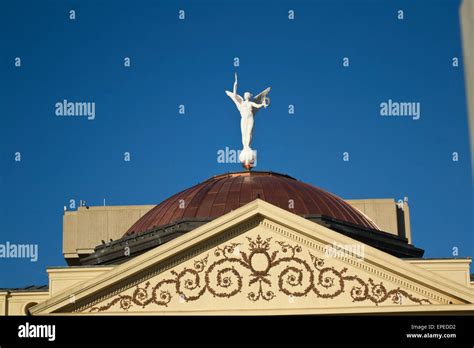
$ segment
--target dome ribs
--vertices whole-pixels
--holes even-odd
[[[264,187],[263,186],[264,178],[260,176],[256,176],[252,178],[251,182],[251,186],[250,201],[252,201],[258,198],[265,200],[270,199],[271,197],[271,192],[265,191]]]
[[[232,176],[232,181],[228,192],[224,212],[227,213],[240,207],[240,189],[242,185],[243,180],[243,176],[234,176],[233,178]]]
[[[180,200],[184,200],[187,205],[189,199],[193,197],[196,192],[200,189],[201,184],[197,184],[189,189],[181,192],[178,196],[171,200],[165,205],[160,209],[156,209],[161,211],[159,211],[156,216],[156,221],[153,226],[149,226],[149,229],[163,225],[169,224],[173,222],[171,218],[174,212],[178,209]]]
[[[211,179],[201,184],[199,189],[194,196],[188,201],[186,201],[185,216],[189,218],[194,218],[199,217],[198,212],[200,208],[204,203],[208,192],[215,183],[216,182]],[[200,216],[203,217],[205,216]]]
[[[196,213],[196,217],[212,217],[211,213],[213,205],[215,201],[219,191],[225,181],[221,178],[214,181],[207,191],[203,197]]]
[[[336,199],[332,200],[337,204],[349,214],[349,218],[342,219],[348,222],[351,222],[357,225],[365,225],[366,223],[366,219],[357,211],[351,206],[346,202],[339,197],[331,193],[324,190],[318,189],[321,191],[326,195],[327,195]]]
[[[309,214],[314,215],[312,214],[322,215],[333,216],[337,214],[337,213],[329,202],[318,194],[314,194],[315,191],[313,186],[304,183],[299,189],[302,191],[307,199],[304,200],[314,204],[313,205],[310,210]]]
[[[252,184],[254,180],[255,179],[250,176],[245,176],[247,177],[243,177],[241,188],[239,196],[239,206],[242,206],[246,204],[246,202],[249,202],[253,200],[252,197]]]
[[[288,210],[289,210],[289,202],[290,196],[285,188],[284,184],[283,183],[283,179],[277,176],[274,176],[275,181],[278,182],[279,188],[277,189],[273,186],[277,186],[275,185],[269,185],[272,189],[272,193],[273,193],[276,200],[275,205],[283,209]]]
[[[232,181],[227,180],[227,176],[222,178],[223,183],[220,188],[214,200],[214,203],[211,209],[211,216],[214,217],[220,216],[224,214],[227,197],[227,194],[229,190],[232,183]]]
[[[159,223],[160,219],[158,216],[170,203],[172,201],[181,195],[185,191],[177,193],[164,201],[159,205],[160,207],[158,210],[156,206],[149,211],[141,218],[134,224],[129,229],[127,232],[128,235],[143,232],[149,229],[154,225],[151,224]],[[184,191],[191,190],[190,188]]]
[[[285,209],[291,212],[301,215],[307,215],[309,214],[309,210],[305,202],[306,200],[302,198],[302,194],[303,196],[305,192],[302,192],[290,182],[289,181],[285,182],[284,183],[282,179],[282,185],[288,189],[286,190],[290,193],[289,195],[289,199],[293,200],[293,208],[290,208],[289,201],[287,206]]]
[[[271,181],[264,177],[256,177],[256,181],[255,188],[254,188],[252,200],[255,200],[256,198],[260,198],[268,202],[275,202],[276,198],[274,194],[274,189],[272,186]]]
[[[339,197],[335,196],[328,195],[326,191],[313,186],[311,186],[313,190],[317,191],[321,197],[333,207],[333,211],[336,211],[332,217],[345,221],[352,222],[352,218],[348,212],[344,210],[344,206],[338,201],[342,200]]]

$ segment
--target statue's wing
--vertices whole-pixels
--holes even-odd
[[[267,96],[271,89],[271,87],[268,87],[263,91],[253,98],[253,102],[257,104],[262,104]],[[261,109],[255,108],[254,109],[254,116],[258,110],[260,110]]]
[[[240,104],[243,102],[243,98],[239,95],[237,94],[233,95],[235,94],[229,91],[225,91],[226,94],[233,100],[237,103]]]
[[[269,87],[267,88],[256,96],[255,96],[253,100],[255,103],[259,104],[263,103],[264,99],[270,91],[271,89],[271,87]]]

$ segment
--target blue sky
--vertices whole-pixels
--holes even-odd
[[[414,244],[426,250],[425,257],[452,257],[452,247],[459,247],[459,257],[473,256],[472,187],[458,7],[459,1],[448,0],[388,1],[312,1],[73,1],[3,1],[0,7],[0,243],[31,243],[39,245],[39,260],[33,263],[26,259],[0,259],[0,288],[47,283],[46,267],[64,265],[62,254],[62,209],[71,199],[87,201],[89,205],[124,205],[158,203],[172,194],[222,172],[241,170],[241,165],[217,163],[217,151],[226,147],[240,149],[240,117],[224,90],[232,88],[234,70],[239,72],[239,92],[249,91],[255,93],[271,85],[271,107],[257,114],[252,147],[258,150],[258,169],[285,173],[349,199],[366,198],[409,198]],[[90,121],[83,117],[56,117],[54,105],[62,100],[96,102],[96,118]],[[389,100],[421,103],[421,118],[417,121],[403,117],[380,117],[380,103]],[[131,57],[131,68],[123,67],[123,57]],[[350,68],[342,67],[342,57],[350,57]],[[461,59],[459,68],[451,66],[453,56]],[[179,9],[186,10],[186,20],[178,20]],[[397,20],[397,9],[404,10],[405,20]],[[23,59],[21,68],[14,67],[15,56]],[[185,104],[186,115],[178,114],[178,105]],[[14,152],[21,152],[22,162],[14,162]],[[289,9],[295,10],[295,21],[288,20]],[[345,150],[351,155],[348,163],[341,159]],[[77,11],[74,22],[68,17],[70,9]],[[459,152],[459,162],[452,162],[452,152]],[[240,57],[240,67],[234,69],[233,58]],[[295,115],[288,115],[289,104],[295,105]],[[131,162],[124,162],[124,152],[131,153]]]

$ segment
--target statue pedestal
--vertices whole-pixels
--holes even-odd
[[[248,162],[244,162],[243,164],[242,162],[242,166],[247,170],[249,171],[255,166],[252,163]]]
[[[242,165],[245,169],[250,170],[255,166],[256,156],[255,152],[257,152],[248,147],[242,150],[239,155],[239,160],[242,164]]]

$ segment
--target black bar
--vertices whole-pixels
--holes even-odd
[[[463,346],[474,347],[474,322],[472,316],[315,316],[268,316],[264,317],[252,316],[216,317],[212,316],[99,316],[55,316],[29,317],[0,317],[0,344],[1,348],[17,346],[80,345],[87,346],[94,345],[131,344],[134,348],[137,344],[154,343],[158,346],[181,344],[189,345],[202,344],[208,345],[217,344],[221,345],[236,344],[243,345],[252,344],[281,344],[290,347],[300,344],[320,344],[331,345],[342,344],[348,346],[356,344],[384,346],[388,344],[426,346]],[[28,323],[30,330],[32,325],[55,325],[55,334],[54,341],[43,338],[19,338],[19,327]],[[455,335],[455,337],[434,338],[432,334]],[[422,334],[422,338],[409,338],[406,334]]]

